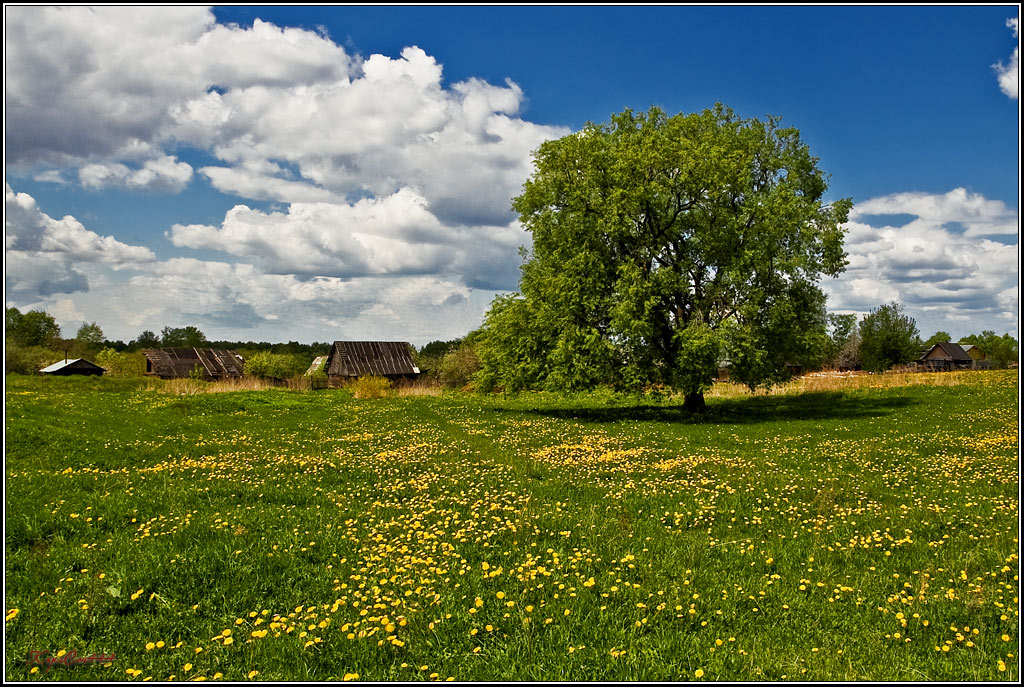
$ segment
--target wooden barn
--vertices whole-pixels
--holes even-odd
[[[93,375],[98,376],[103,374],[107,370],[84,359],[73,359],[71,360],[64,360],[41,369],[40,373],[57,376],[84,375]]]
[[[917,361],[918,368],[927,371],[945,371],[959,369],[972,369],[974,360],[958,344],[949,342],[938,342],[926,351],[922,355]]]
[[[412,360],[412,346],[406,342],[384,341],[335,341],[329,354],[324,368],[328,378],[328,385],[332,388],[339,388],[347,382],[363,376],[376,376],[385,377],[394,382],[414,379],[421,373]]]
[[[206,380],[217,380],[242,377],[244,361],[240,355],[232,351],[209,348],[166,347],[159,349],[148,349],[143,352],[147,360],[146,373],[165,379],[184,378],[196,376]]]

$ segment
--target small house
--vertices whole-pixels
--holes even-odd
[[[148,349],[143,352],[147,360],[146,374],[168,379],[195,377],[207,380],[217,380],[243,377],[244,359],[234,351],[206,348],[166,347],[158,349]]]
[[[98,376],[103,374],[107,370],[84,359],[73,359],[71,360],[64,360],[41,369],[40,373],[57,376],[84,375],[93,375]]]
[[[922,354],[917,361],[918,368],[927,371],[945,371],[959,369],[970,369],[974,366],[972,359],[959,344],[948,342],[938,342]]]
[[[421,373],[412,360],[412,347],[408,342],[386,341],[335,341],[324,365],[328,379],[328,385],[332,388],[339,388],[349,381],[365,376],[373,376],[386,377],[393,382],[414,379]]]

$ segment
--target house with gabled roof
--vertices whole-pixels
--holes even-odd
[[[927,371],[942,371],[960,369],[972,369],[974,361],[959,344],[948,342],[938,342],[924,352],[917,361],[918,368]]]
[[[68,360],[66,359],[39,370],[39,373],[56,376],[85,375],[91,375],[98,376],[104,374],[105,369],[91,362],[84,359],[74,359]]]

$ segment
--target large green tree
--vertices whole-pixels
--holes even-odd
[[[76,342],[82,351],[99,351],[106,340],[106,338],[101,328],[96,322],[88,323],[83,322],[76,335]]]
[[[543,144],[535,154],[533,174],[512,204],[533,240],[522,269],[521,294],[496,299],[487,317],[479,346],[482,386],[584,388],[607,382],[628,386],[663,383],[685,391],[687,408],[703,409],[703,396],[723,359],[730,361],[733,378],[754,387],[784,379],[786,362],[805,363],[822,354],[826,340],[824,296],[816,284],[823,274],[836,275],[844,269],[843,227],[852,203],[847,199],[825,203],[826,177],[794,128],[782,128],[778,118],[742,119],[721,104],[697,114],[669,116],[655,107],[645,114],[626,110],[604,125],[587,124],[581,131]]]
[[[867,371],[882,372],[894,365],[910,362],[918,357],[923,344],[920,339],[915,320],[904,313],[902,304],[894,302],[875,309],[860,322],[860,355],[862,366]]]

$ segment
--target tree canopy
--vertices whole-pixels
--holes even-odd
[[[88,323],[83,323],[76,333],[76,341],[83,346],[91,348],[98,348],[107,340],[101,328],[96,322]]]
[[[1004,368],[1011,362],[1018,361],[1019,355],[1018,341],[1008,333],[1001,336],[996,335],[993,330],[983,330],[980,335],[971,335],[961,339],[960,344],[973,344],[984,354],[994,367]]]
[[[826,204],[827,180],[795,128],[781,128],[779,118],[742,119],[721,104],[697,114],[669,116],[655,107],[645,114],[626,110],[604,125],[588,124],[582,131],[544,143],[534,155],[534,173],[512,204],[533,240],[521,272],[520,292],[494,301],[481,334],[481,387],[575,389],[608,382],[630,387],[661,383],[686,391],[688,407],[699,409],[721,362],[729,361],[733,378],[754,387],[783,380],[786,363],[805,363],[826,349],[824,296],[817,284],[822,274],[835,276],[844,270],[843,229],[851,204],[849,198]]]
[[[951,335],[947,332],[940,330],[923,342],[923,348],[929,348],[940,342],[950,342],[953,340]]]
[[[12,343],[22,346],[59,346],[61,339],[61,330],[54,317],[44,311],[34,310],[23,314],[16,308],[7,308],[5,316],[6,336]]]
[[[903,313],[903,305],[895,302],[875,308],[860,322],[860,355],[863,369],[880,373],[894,365],[909,362],[917,358],[923,345],[920,340],[915,320]]]
[[[207,343],[207,339],[204,333],[194,326],[188,326],[180,328],[175,328],[168,326],[161,331],[161,345],[168,347],[193,347],[202,346]]]

